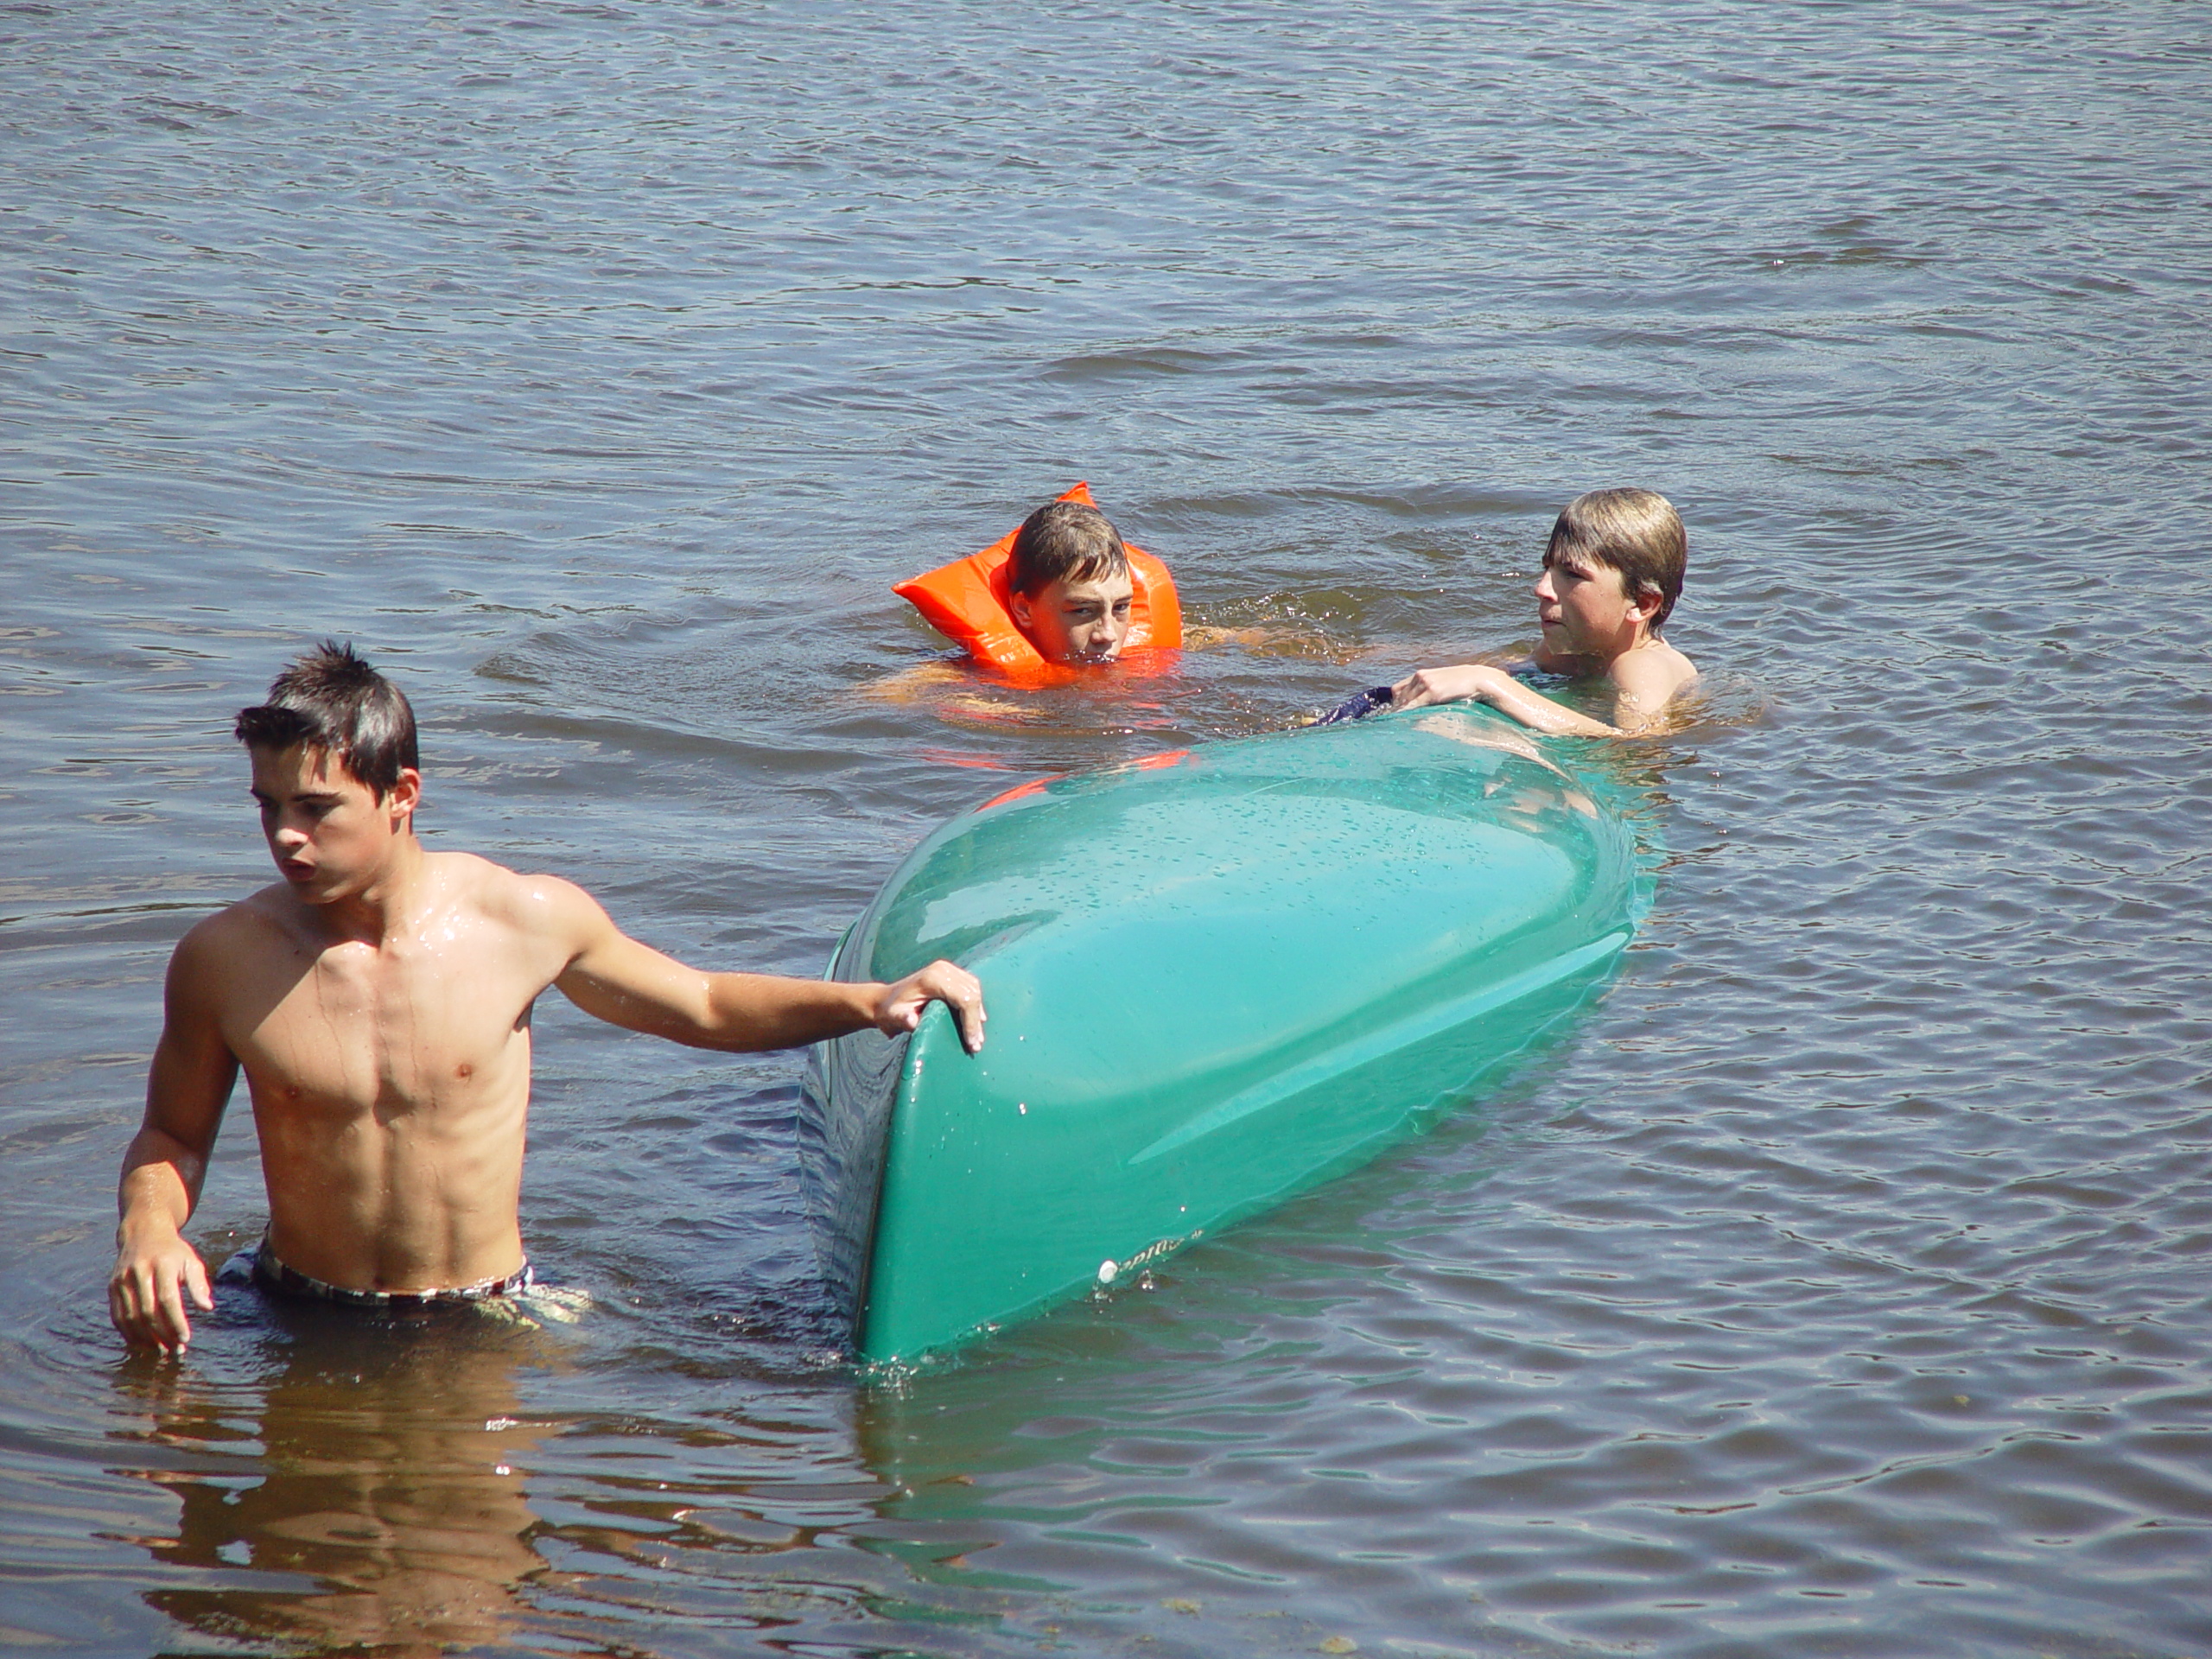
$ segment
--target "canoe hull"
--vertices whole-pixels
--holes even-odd
[[[889,980],[945,955],[983,978],[992,1015],[985,1052],[967,1057],[938,1007],[908,1039],[861,1033],[817,1049],[801,1117],[802,1165],[824,1272],[864,1359],[905,1359],[942,1349],[1144,1266],[1189,1242],[1357,1163],[1465,1099],[1471,1085],[1580,1001],[1616,962],[1649,895],[1630,836],[1595,784],[1486,713],[1452,709],[1233,742],[1101,772],[1030,784],[945,825],[915,850],[840,944],[833,977]]]

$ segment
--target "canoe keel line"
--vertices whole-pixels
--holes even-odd
[[[1098,1286],[1123,1282],[1179,1248],[1359,1163],[1451,1109],[1603,984],[1649,902],[1650,881],[1622,818],[1599,804],[1618,788],[1483,711],[1452,709],[1230,742],[1014,791],[938,829],[910,855],[839,944],[832,977],[892,979],[944,955],[983,978],[992,1019],[984,1053],[965,1056],[944,1009],[933,1005],[910,1038],[862,1032],[817,1047],[810,1065],[799,1130],[803,1182],[823,1273],[861,1359],[912,1361]]]

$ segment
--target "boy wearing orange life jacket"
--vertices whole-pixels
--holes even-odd
[[[1062,499],[1038,509],[1027,518],[1015,533],[1009,560],[1007,609],[1020,630],[1048,663],[1073,666],[1103,665],[1118,658],[1128,635],[1135,589],[1124,543],[1107,517],[1094,505]]]
[[[1033,688],[1071,683],[1086,668],[1107,665],[1143,654],[1173,652],[1183,644],[1179,607],[1173,579],[1163,564],[1140,549],[1125,544],[1081,483],[992,545],[894,586],[893,591],[913,604],[932,626],[965,647],[973,658],[1017,685]]]

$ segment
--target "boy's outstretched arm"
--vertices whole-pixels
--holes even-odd
[[[1586,716],[1534,691],[1503,670],[1485,664],[1465,664],[1418,671],[1393,686],[1393,709],[1410,709],[1456,701],[1474,701],[1487,703],[1524,726],[1551,734],[1615,737],[1627,734],[1622,728]]]
[[[803,1046],[872,1026],[889,1035],[913,1030],[930,1001],[946,1002],[969,1053],[981,1050],[986,1018],[980,984],[973,975],[947,961],[935,962],[893,983],[845,982],[742,973],[710,973],[693,969],[622,934],[590,896],[563,880],[535,878],[536,897],[574,948],[554,984],[584,1011],[614,1024],[694,1046],[751,1052]]]

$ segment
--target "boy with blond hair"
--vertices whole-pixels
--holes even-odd
[[[1589,492],[1571,501],[1554,521],[1535,591],[1542,639],[1530,658],[1506,665],[1478,663],[1421,670],[1387,689],[1363,695],[1376,707],[1409,709],[1459,700],[1486,702],[1526,727],[1552,734],[1623,736],[1653,727],[1698,672],[1689,658],[1662,639],[1662,629],[1682,589],[1688,540],[1680,518],[1664,496],[1643,489],[1617,488]],[[1611,696],[1611,723],[1576,712],[1529,688],[1514,671],[1529,670],[1604,683]]]

